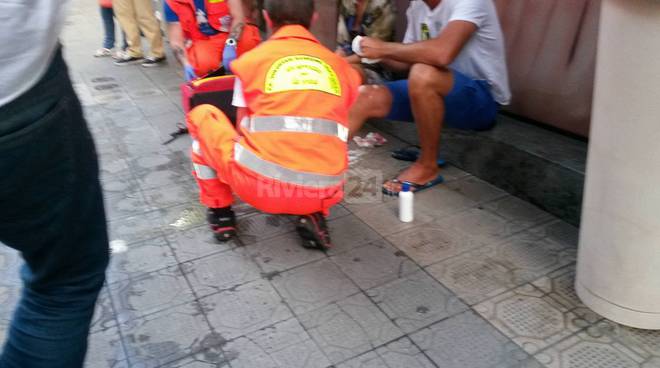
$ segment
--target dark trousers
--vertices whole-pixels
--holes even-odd
[[[106,225],[96,152],[92,138],[85,123],[80,104],[74,92],[60,51],[58,51],[47,73],[37,85],[9,104],[0,107],[0,242],[19,251],[25,261],[20,274],[25,286],[8,331],[8,339],[0,357],[0,368],[80,368],[85,356],[89,326],[98,294],[103,284],[109,256]]]
[[[111,49],[115,47],[115,30],[114,13],[113,8],[100,7],[101,17],[103,22],[104,32],[104,36],[103,47],[106,48]],[[128,47],[125,34],[122,30],[122,45],[121,49],[123,50]]]

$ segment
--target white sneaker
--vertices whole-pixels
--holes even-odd
[[[112,58],[116,60],[120,60],[121,59],[126,58],[126,51],[120,49],[116,49],[112,55]]]
[[[112,51],[110,49],[106,48],[98,48],[94,54],[94,57],[105,57],[110,56],[112,55]]]

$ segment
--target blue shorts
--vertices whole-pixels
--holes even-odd
[[[483,80],[474,80],[452,69],[454,80],[453,88],[444,100],[446,110],[444,120],[445,125],[454,128],[470,130],[481,130],[488,129],[493,126],[499,106],[492,96],[489,84]],[[403,79],[383,84],[389,89],[393,96],[392,108],[386,119],[402,121],[414,121],[408,90],[408,80]]]

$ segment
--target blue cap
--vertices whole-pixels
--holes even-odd
[[[404,182],[402,185],[402,187],[401,191],[404,192],[409,192],[410,190],[410,183]]]

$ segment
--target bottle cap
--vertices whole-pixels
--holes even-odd
[[[410,190],[410,185],[411,184],[403,182],[401,191],[404,192],[409,192]]]

